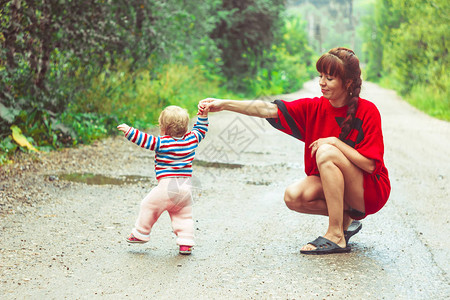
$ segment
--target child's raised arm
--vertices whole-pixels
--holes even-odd
[[[142,132],[135,128],[131,127],[126,124],[122,124],[117,126],[117,129],[123,132],[128,140],[143,148],[151,150],[157,151],[159,146],[159,137],[156,137],[152,135]]]
[[[205,137],[206,133],[208,130],[208,125],[209,123],[208,118],[208,114],[206,113],[199,113],[197,120],[192,130],[192,132],[196,135],[198,142],[201,142]]]

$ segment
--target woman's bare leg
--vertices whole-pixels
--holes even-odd
[[[285,191],[284,200],[288,208],[301,213],[321,215],[328,216],[328,211],[323,190],[322,183],[320,177],[316,176],[309,176],[299,181],[294,183],[287,187]]]
[[[365,211],[364,205],[363,172],[346,158],[339,149],[329,144],[325,144],[318,149],[316,155],[316,159],[320,174],[320,180],[322,184],[322,189],[325,200],[329,221],[328,229],[324,237],[337,244],[342,247],[346,246],[343,230],[344,230],[344,208],[346,205],[363,212]],[[301,250],[314,250],[315,246],[307,244]],[[350,220],[346,216],[346,224]]]
[[[318,215],[328,216],[328,208],[326,203],[321,180],[319,176],[307,176],[307,177],[288,186],[285,191],[284,200],[289,209],[302,213]],[[344,211],[343,226],[345,231],[354,220]],[[344,204],[344,209],[348,209],[348,205]]]

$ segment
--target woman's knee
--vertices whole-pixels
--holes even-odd
[[[301,212],[304,205],[304,201],[303,192],[297,188],[299,187],[295,185],[291,185],[286,188],[284,196],[284,200],[287,207],[292,210]]]
[[[332,145],[328,144],[325,144],[320,146],[317,150],[316,155],[316,161],[318,165],[318,166],[331,162],[336,162],[339,158],[339,157],[342,153],[338,148]]]
[[[307,177],[296,183],[291,184],[286,188],[284,198],[286,205],[289,209],[302,213],[310,213],[317,210],[317,200],[324,199],[323,191],[321,182],[320,177],[316,176],[307,176]]]

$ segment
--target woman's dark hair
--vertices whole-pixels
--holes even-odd
[[[316,64],[316,68],[319,73],[323,73],[332,76],[341,78],[343,86],[347,91],[350,99],[348,105],[347,115],[341,125],[341,132],[338,138],[343,141],[348,135],[353,128],[353,121],[356,113],[361,86],[362,82],[361,77],[361,71],[359,63],[359,60],[353,51],[347,48],[340,47],[331,49],[320,57]]]

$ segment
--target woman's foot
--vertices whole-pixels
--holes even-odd
[[[329,234],[328,232],[322,237],[332,242],[338,246],[344,249],[347,247],[346,241],[344,235],[335,235]],[[310,243],[307,244],[301,248],[301,251],[312,251],[317,249],[318,248],[314,245]]]
[[[351,248],[348,246],[342,247],[326,238],[321,236],[318,237],[318,238],[311,242],[300,250],[300,253],[305,254],[310,254],[319,255],[339,253],[347,253],[351,251]]]

